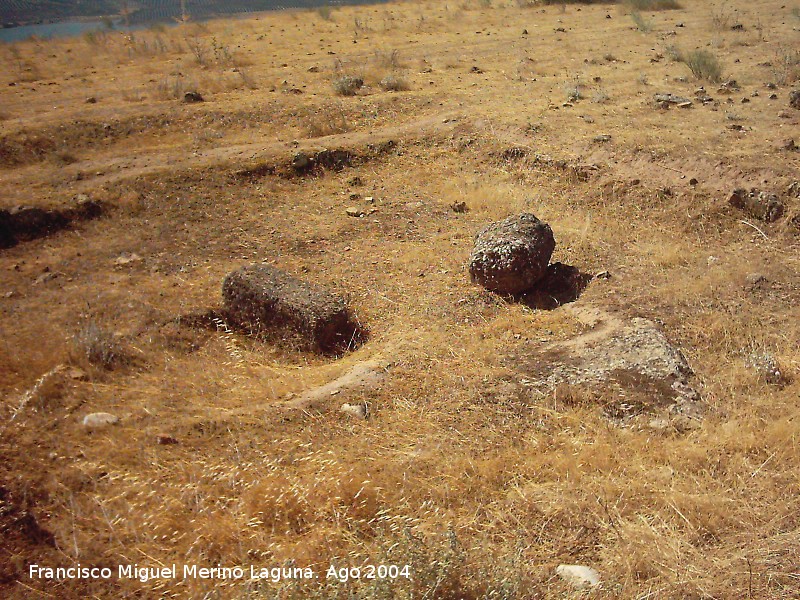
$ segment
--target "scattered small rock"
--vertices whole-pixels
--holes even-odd
[[[63,365],[59,368],[65,377],[74,381],[88,381],[89,378],[86,372],[82,368],[71,366]]]
[[[783,140],[778,144],[778,149],[786,151],[797,151],[799,148],[791,137]]]
[[[97,103],[97,99],[94,97],[88,97],[85,101],[85,103],[89,104],[93,104]]]
[[[201,94],[195,91],[189,91],[184,94],[183,103],[197,103],[204,102],[204,99]]]
[[[696,186],[699,183],[697,179],[693,177],[689,180],[689,184],[692,186]]]
[[[752,289],[759,287],[768,282],[767,277],[760,273],[751,273],[746,276],[745,281],[748,287]]]
[[[356,207],[348,207],[345,212],[349,216],[358,218],[363,217],[367,214],[363,209]]]
[[[351,416],[355,417],[359,419],[366,419],[368,416],[368,408],[366,403],[359,403],[355,404],[343,403],[340,408],[340,411]]]
[[[156,440],[159,445],[174,445],[179,443],[177,439],[169,434],[164,433],[160,433],[156,435]]]
[[[114,260],[114,266],[125,266],[131,264],[140,262],[143,260],[142,257],[135,253],[126,253],[128,252],[122,254]]]
[[[587,589],[595,587],[600,584],[600,574],[593,568],[581,565],[565,565],[561,564],[556,569],[556,574],[569,584],[578,589]]]
[[[595,274],[595,278],[598,279],[610,279],[611,275],[609,271],[605,270],[604,270]]]
[[[784,214],[784,206],[775,194],[752,189],[748,192],[744,189],[738,188],[733,191],[729,198],[728,202],[731,206],[744,211],[753,217],[766,222],[774,222]]]
[[[312,158],[307,154],[303,152],[299,152],[292,159],[291,164],[292,168],[298,171],[304,171],[310,168],[312,164]]]
[[[455,202],[450,205],[451,210],[456,213],[467,213],[468,209],[466,202],[463,201],[459,202]]]
[[[780,386],[784,384],[788,381],[777,359],[770,353],[766,351],[751,352],[746,358],[745,363],[747,367],[756,371],[761,379],[770,384]]]
[[[90,413],[85,416],[82,422],[84,428],[88,430],[95,430],[104,428],[118,423],[120,418],[110,413],[102,412],[97,413]]]
[[[796,109],[800,109],[800,90],[792,90],[789,95],[789,103],[791,107]]]
[[[611,135],[605,134],[600,134],[602,135],[598,135],[593,138],[593,142],[598,143],[605,143],[611,141],[612,138]]]
[[[687,105],[691,106],[692,103],[690,99],[672,94],[668,93],[659,93],[654,95],[655,102],[658,104],[663,104],[663,103],[679,105]]]
[[[59,277],[61,273],[55,272],[46,272],[39,275],[34,281],[34,285],[40,285],[45,284]]]

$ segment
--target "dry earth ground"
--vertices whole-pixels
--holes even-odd
[[[0,252],[0,387],[4,396],[0,425],[0,594],[5,597],[380,598],[577,598],[554,574],[558,563],[591,564],[603,577],[596,598],[794,598],[800,596],[800,474],[798,200],[785,191],[798,176],[798,152],[779,148],[786,137],[800,142],[800,110],[789,107],[789,92],[798,85],[798,9],[781,1],[683,2],[683,9],[640,13],[638,25],[619,5],[519,6],[527,3],[412,2],[318,12],[286,12],[139,32],[5,45],[0,88],[0,205],[62,206],[80,192],[107,204],[105,216]],[[608,416],[613,393],[579,388],[539,392],[519,383],[548,364],[531,364],[539,351],[592,331],[580,311],[656,321],[695,371],[707,414],[691,428],[649,427],[647,418],[623,423]],[[263,260],[345,294],[371,338],[343,357],[317,357],[226,332],[182,327],[178,318],[219,305],[222,277],[241,264]],[[465,267],[475,232],[486,223],[525,209],[550,223],[558,241],[554,258],[591,274],[607,269],[611,279],[593,279],[576,303],[541,311],[491,295],[471,284]],[[321,578],[310,583],[198,580],[44,582],[27,578],[27,565],[285,565],[317,568]],[[773,189],[787,205],[783,218],[764,224],[726,204],[733,187]],[[325,582],[325,568],[366,563],[411,564],[414,580]],[[369,361],[389,367],[375,386],[351,387],[307,406],[308,392]],[[710,50],[739,90],[695,79],[686,64],[669,57],[697,49]],[[288,166],[297,151],[348,149],[354,164],[299,176]],[[693,98],[700,84],[717,103],[659,109],[656,92]],[[88,434],[80,424],[84,415],[98,410],[119,415],[120,424]],[[366,84],[354,97],[337,95],[332,83],[344,74],[363,78]],[[82,376],[37,380],[62,362],[83,368]],[[751,365],[765,355],[783,370],[779,383]],[[338,411],[342,402],[368,404],[366,421]],[[406,90],[386,91],[379,84],[389,74]],[[194,89],[207,101],[188,105],[179,99]],[[363,218],[345,214],[351,206],[365,209]]]

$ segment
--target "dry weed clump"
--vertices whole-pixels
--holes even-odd
[[[129,350],[125,347],[117,336],[100,327],[95,321],[89,320],[72,338],[72,354],[76,362],[89,366],[98,367],[104,370],[113,370],[131,364],[133,358]]]
[[[406,91],[410,89],[408,82],[402,78],[390,73],[380,81],[381,88],[386,91]]]
[[[333,7],[324,5],[315,9],[316,14],[325,21],[333,21]]]
[[[638,30],[644,33],[648,33],[652,31],[652,22],[644,18],[638,10],[635,10],[630,13],[631,18],[635,24]]]
[[[716,55],[710,51],[700,49],[679,54],[680,61],[685,63],[690,69],[692,73],[697,79],[704,80],[715,83],[722,81],[723,75],[722,67]]]
[[[360,77],[348,75],[344,75],[334,79],[332,85],[336,94],[343,96],[355,96],[360,89],[364,86],[364,80]]]
[[[791,85],[800,80],[800,50],[789,47],[782,47],[777,50],[775,60],[773,61],[776,83],[780,85]]]
[[[312,138],[316,138],[345,133],[352,129],[344,109],[341,105],[330,106],[327,110],[319,111],[309,111],[303,119],[302,127],[307,137]]]
[[[157,97],[165,100],[172,99],[179,99],[183,98],[186,92],[190,90],[196,90],[197,86],[194,82],[188,81],[180,74],[170,74],[166,75],[156,82],[155,87]]]

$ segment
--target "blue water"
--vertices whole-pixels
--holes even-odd
[[[12,42],[24,40],[34,36],[44,39],[62,37],[79,36],[88,31],[108,30],[107,26],[101,19],[96,20],[66,21],[45,24],[29,25],[7,28],[0,28],[0,42]],[[259,10],[267,9],[278,10],[293,8],[309,8],[326,5],[333,6],[382,3],[387,0],[274,0],[274,2],[258,2]],[[151,27],[156,23],[164,25],[176,25],[175,19],[169,19],[124,26],[121,21],[114,21],[114,30],[136,30]],[[235,14],[241,14],[240,10]]]
[[[99,21],[92,21],[72,22],[68,21],[46,24],[28,25],[16,27],[0,29],[0,41],[5,42],[13,42],[23,40],[35,36],[44,39],[48,39],[56,37],[67,37],[80,35],[87,31],[102,30],[107,28],[103,22]]]

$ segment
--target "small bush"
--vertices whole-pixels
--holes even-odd
[[[114,335],[104,330],[93,321],[88,321],[73,338],[73,348],[76,359],[80,362],[85,361],[94,366],[109,370],[126,365],[131,362],[131,357]]]
[[[338,109],[333,107],[324,111],[317,111],[309,113],[304,124],[305,132],[308,138],[316,138],[345,133],[351,129],[344,112],[340,106]]]
[[[670,60],[674,62],[683,62],[683,56],[682,52],[679,47],[674,45],[670,45],[665,48],[665,53]]]
[[[637,29],[645,33],[652,31],[652,25],[650,21],[644,19],[641,14],[637,11],[632,11],[630,14],[631,19],[633,20],[637,27]]]
[[[345,75],[333,80],[333,86],[335,91],[338,95],[347,96],[354,96],[361,87],[365,84],[362,78]]]
[[[376,66],[386,69],[394,70],[402,67],[403,65],[398,50],[394,49],[390,50],[376,50],[374,59]]]
[[[572,80],[564,84],[564,90],[568,101],[574,102],[584,98],[583,91],[583,84],[578,77],[574,77]]]
[[[185,80],[179,75],[168,75],[159,80],[156,85],[156,91],[158,96],[163,99],[179,99],[183,98],[185,93],[188,89]]]
[[[321,6],[316,9],[317,14],[325,21],[333,21],[333,12],[332,7],[328,6]]]
[[[729,29],[732,21],[735,17],[735,16],[732,12],[728,10],[724,3],[718,10],[712,10],[711,15],[711,19],[713,28],[719,31],[724,31]]]
[[[716,83],[722,80],[722,68],[717,58],[712,52],[705,50],[694,50],[682,56],[681,60],[688,66],[693,74],[696,78]]]
[[[391,74],[384,77],[380,82],[380,87],[386,91],[405,91],[409,89],[407,82],[401,78]]]
[[[783,85],[791,85],[800,79],[800,50],[782,47],[777,52],[776,58],[773,62],[776,83]]]

